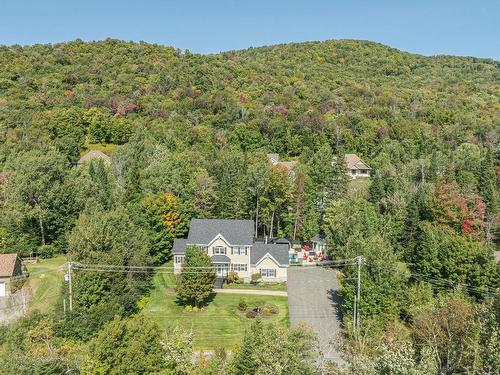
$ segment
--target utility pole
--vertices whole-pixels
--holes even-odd
[[[69,309],[71,312],[73,307],[72,284],[72,263],[70,262],[68,262],[68,273],[69,291]]]
[[[360,276],[361,268],[362,258],[363,257],[360,256],[356,257],[357,265],[357,294],[356,299],[357,303],[356,316],[355,322],[356,320],[356,335],[359,335],[360,319],[360,299],[361,283]]]

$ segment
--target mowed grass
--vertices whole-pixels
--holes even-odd
[[[97,150],[102,152],[109,156],[112,156],[116,150],[116,149],[118,145],[109,143],[97,143],[91,144],[93,143],[88,143],[84,146],[86,146],[86,151],[82,152],[82,156],[86,153],[91,150]]]
[[[270,283],[263,285],[246,283],[240,284],[233,283],[231,284],[226,284],[222,287],[225,289],[238,289],[257,290],[261,290],[266,291],[264,290],[273,291],[287,291],[287,285],[282,283]]]
[[[37,264],[27,264],[28,271],[30,275],[27,282],[23,288],[31,288],[32,296],[29,303],[29,307],[30,311],[37,310],[44,312],[49,312],[54,310],[57,301],[61,293],[61,288],[64,278],[64,269],[61,267],[66,263],[66,259],[63,255],[52,259],[41,259]]]
[[[183,311],[183,306],[178,304],[174,289],[175,279],[173,274],[165,273],[159,273],[154,276],[154,288],[151,293],[149,303],[145,311],[163,328],[176,325],[193,331],[194,347],[198,350],[211,350],[221,347],[230,349],[241,342],[246,328],[253,322],[238,313],[237,307],[241,297],[245,298],[249,307],[255,305],[259,302],[275,304],[280,312],[274,317],[266,321],[281,325],[288,326],[288,312],[287,297],[250,295],[230,294],[213,294],[204,311],[196,313]]]

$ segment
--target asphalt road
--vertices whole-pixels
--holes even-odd
[[[316,331],[319,337],[319,348],[320,356],[327,360],[336,362],[339,366],[344,366],[345,364],[336,348],[341,332],[341,314],[338,293],[338,282],[336,274],[334,270],[317,267],[290,267],[288,271],[288,299],[290,321],[293,328],[300,322],[306,323]]]

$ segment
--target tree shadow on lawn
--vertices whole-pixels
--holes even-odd
[[[215,298],[216,294],[215,292],[212,292],[200,305],[199,307],[202,308],[206,307],[210,304],[212,303]],[[175,304],[180,307],[183,307],[190,304],[190,302],[189,301],[185,301],[181,299],[177,296],[175,300]]]

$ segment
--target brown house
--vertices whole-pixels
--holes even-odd
[[[287,170],[289,175],[294,179],[295,177],[294,167],[298,164],[298,161],[280,161],[280,159],[279,154],[273,153],[269,154],[267,154],[267,157],[273,166],[279,166],[284,168]]]
[[[21,260],[16,253],[11,253],[9,254],[0,254],[0,297],[4,297],[7,296],[7,283],[12,280],[12,278],[23,275],[23,272]]]
[[[371,169],[364,161],[355,154],[345,154],[345,160],[348,172],[348,173],[353,179],[366,177],[370,177]]]

